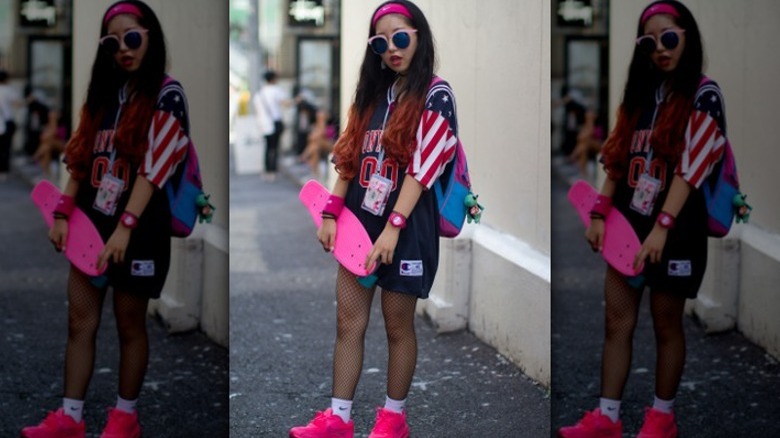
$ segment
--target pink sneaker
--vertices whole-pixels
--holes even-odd
[[[619,419],[615,424],[608,416],[601,414],[600,408],[587,412],[579,422],[573,426],[563,427],[558,431],[558,436],[562,438],[620,438],[622,435],[622,423]]]
[[[138,418],[137,411],[131,414],[115,408],[108,408],[108,422],[99,438],[140,438],[141,434],[141,427]]]
[[[49,412],[43,422],[36,426],[25,427],[21,432],[21,437],[26,438],[85,438],[85,423],[83,419],[78,424],[71,416],[65,415],[62,407],[55,412]]]
[[[637,437],[638,438],[676,438],[678,434],[678,430],[673,413],[664,413],[658,410],[646,407],[644,423]]]
[[[409,438],[409,428],[407,424],[405,412],[398,413],[382,408],[377,408],[376,422],[368,438]]]
[[[354,423],[351,419],[347,424],[337,415],[333,414],[332,409],[328,408],[327,410],[317,412],[315,418],[305,426],[293,427],[289,432],[289,438],[352,438],[354,434]]]

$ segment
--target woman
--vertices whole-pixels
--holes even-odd
[[[604,146],[603,163],[608,176],[591,216],[593,220],[585,236],[594,250],[600,250],[606,232],[603,218],[611,208],[618,208],[629,221],[643,244],[635,260],[635,266],[644,268],[639,277],[626,278],[609,266],[605,280],[606,335],[603,349],[600,406],[574,426],[561,428],[558,435],[565,437],[620,437],[623,430],[619,419],[620,401],[630,368],[633,335],[642,293],[645,286],[650,288],[650,303],[656,340],[655,401],[646,411],[639,437],[676,437],[677,433],[673,405],[685,362],[685,340],[682,322],[685,300],[696,297],[706,266],[707,252],[706,209],[699,187],[722,157],[726,134],[723,104],[718,86],[702,76],[703,52],[698,27],[690,11],[678,1],[666,0],[650,4],[643,12],[639,21],[636,44],[616,126]]]
[[[50,413],[40,425],[24,428],[23,437],[83,437],[86,431],[82,414],[87,387],[93,372],[95,353],[95,338],[100,322],[101,311],[108,287],[113,289],[114,312],[119,333],[120,359],[117,405],[109,413],[102,437],[139,437],[141,432],[136,406],[148,363],[148,341],[145,322],[148,299],[159,297],[168,271],[170,255],[170,214],[165,192],[160,190],[184,156],[188,132],[186,100],[180,85],[165,76],[167,56],[164,35],[156,15],[145,3],[134,0],[116,2],[103,15],[98,49],[93,66],[85,103],[82,108],[78,128],[67,145],[65,155],[69,177],[48,237],[59,251],[69,234],[67,216],[77,207],[84,211],[99,231],[106,244],[99,257],[98,266],[107,266],[105,277],[91,278],[72,267],[68,279],[68,337],[65,361],[64,397],[62,408]]]
[[[357,216],[375,243],[365,265],[378,264],[376,283],[364,288],[355,276],[340,266],[337,277],[337,335],[334,356],[331,408],[319,413],[308,425],[292,428],[290,437],[353,437],[353,423],[350,419],[353,398],[363,363],[363,343],[373,295],[377,285],[382,288],[382,306],[389,348],[387,393],[384,407],[379,409],[370,437],[405,437],[409,434],[405,405],[415,368],[417,352],[414,313],[417,299],[428,296],[438,263],[438,213],[434,192],[429,189],[453,156],[457,139],[457,125],[452,91],[443,80],[433,87],[435,56],[431,30],[421,10],[408,0],[398,0],[382,4],[372,16],[368,40],[356,92],[345,131],[334,147],[334,161],[339,177],[333,189],[329,205],[322,213],[324,220],[316,235],[326,251],[332,249],[337,229],[335,220],[343,208],[347,208]]]

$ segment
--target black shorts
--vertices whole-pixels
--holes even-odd
[[[644,284],[652,289],[680,295],[690,299],[696,298],[700,286],[706,269],[708,239],[705,226],[707,218],[703,197],[699,191],[692,191],[677,218],[673,229],[669,230],[660,263],[645,262],[645,267],[642,273]],[[663,198],[656,202],[656,212],[651,216],[643,216],[627,207],[628,198],[626,195],[618,207],[634,228],[641,243],[645,240],[655,225],[656,218],[663,203]]]
[[[157,236],[153,237],[148,236],[133,236],[126,251],[124,263],[118,264],[110,264],[107,271],[108,279],[108,285],[123,292],[155,299],[160,297],[166,279],[170,264],[170,236]],[[144,239],[135,237],[149,237]]]
[[[707,237],[701,233],[693,234],[672,230],[669,234],[665,245],[660,263],[646,263],[643,274],[647,286],[654,290],[680,294],[690,299],[696,298],[699,289],[706,269],[707,259]]]

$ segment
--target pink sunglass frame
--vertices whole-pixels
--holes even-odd
[[[375,35],[367,39],[367,43],[369,47],[373,50],[371,43],[375,40],[380,39],[384,39],[388,46],[388,49],[384,53],[389,49],[391,43],[394,36],[399,33],[404,32],[411,34],[417,33],[417,29],[409,28],[403,28],[397,30],[391,34],[389,38],[384,35],[380,34]]]
[[[679,28],[669,28],[659,34],[658,38],[654,35],[648,34],[638,37],[635,41],[637,46],[641,46],[641,42],[646,39],[652,40],[657,49],[658,43],[665,34],[670,33],[676,33],[679,39],[681,34],[685,33],[685,29]],[[665,49],[674,50],[669,48],[664,45]],[[679,40],[677,44],[679,45]],[[663,42],[660,43],[663,45]]]
[[[149,31],[148,29],[140,27],[132,28],[122,33],[121,37],[115,34],[109,34],[102,37],[98,40],[100,47],[103,47],[104,41],[111,39],[115,39],[117,41],[120,50],[123,43],[124,43],[124,39],[126,35],[132,32],[137,32],[143,35],[147,34]],[[130,50],[135,50],[134,48]]]

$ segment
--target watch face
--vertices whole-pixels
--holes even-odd
[[[398,216],[394,217],[392,221],[393,225],[398,226],[402,225],[401,224],[401,220]]]

